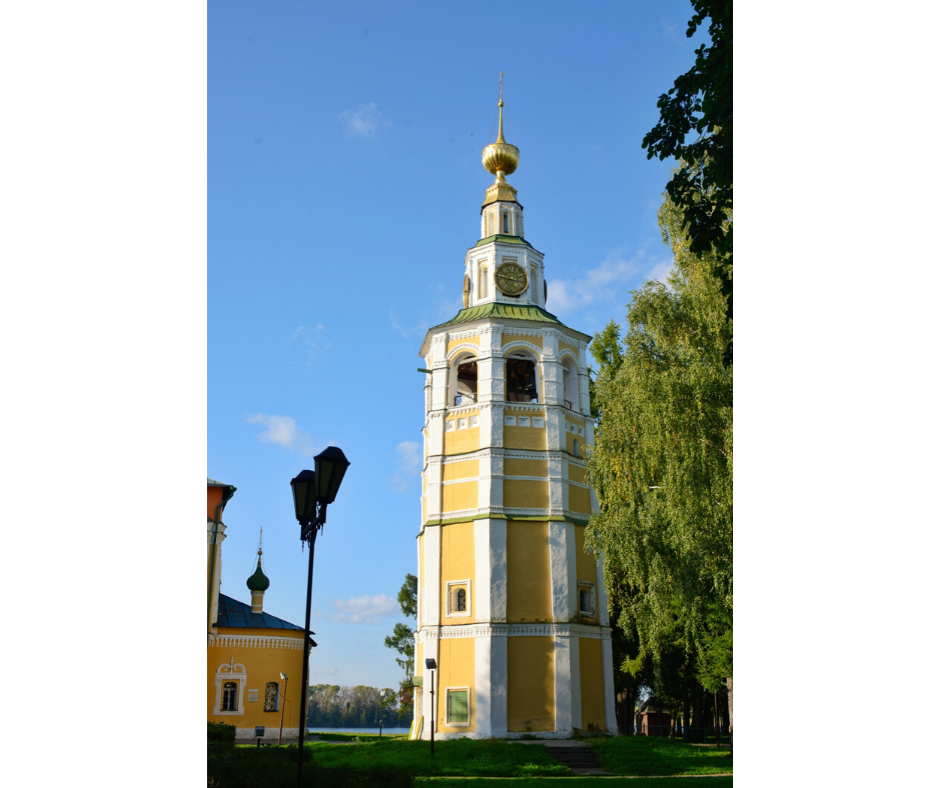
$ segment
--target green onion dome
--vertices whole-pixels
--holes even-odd
[[[259,549],[259,555],[257,567],[255,573],[245,582],[250,591],[257,592],[263,592],[267,590],[271,582],[262,571],[261,562],[261,552]]]

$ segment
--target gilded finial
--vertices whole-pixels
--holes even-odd
[[[500,75],[499,116],[499,128],[496,142],[486,146],[482,154],[482,161],[485,168],[491,173],[497,175],[497,183],[505,183],[505,176],[511,174],[516,170],[519,160],[519,151],[517,147],[506,142],[503,131],[503,103],[502,91],[503,71]]]

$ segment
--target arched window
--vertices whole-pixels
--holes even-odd
[[[530,300],[537,303],[538,299],[537,280],[537,270],[535,266],[530,266],[530,278],[529,276],[530,284]]]
[[[503,227],[502,232],[505,234],[509,234],[510,230],[509,215],[507,211],[502,214],[502,221]]]
[[[480,300],[488,296],[488,288],[487,284],[488,272],[487,266],[483,265],[480,269],[479,274],[479,284],[478,291]]]
[[[579,385],[577,367],[574,361],[570,356],[566,356],[563,362],[563,386],[565,405],[568,408],[580,412]]]
[[[573,440],[573,454],[577,457],[579,457],[579,442],[577,438],[576,438],[574,439]]]
[[[494,220],[495,222],[494,212],[491,211],[487,217],[487,236],[491,236],[495,234]]]
[[[466,590],[461,588],[456,591],[455,610],[458,612],[466,612]]]
[[[238,707],[237,698],[238,686],[236,682],[224,682],[222,690],[222,700],[221,711],[237,711]]]
[[[265,685],[264,706],[264,711],[278,711],[279,689],[279,685],[275,682],[270,682]]]
[[[506,358],[506,400],[512,402],[538,402],[537,375],[537,362],[529,355],[522,353],[515,353]]]
[[[478,374],[476,357],[470,354],[461,354],[452,361],[449,372],[449,406],[458,407],[477,403],[477,386]]]

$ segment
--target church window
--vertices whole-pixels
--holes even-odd
[[[480,299],[486,298],[488,295],[488,269],[485,265],[480,267],[479,278],[479,285],[478,290]]]
[[[237,696],[238,686],[236,682],[224,682],[222,689],[222,700],[221,711],[238,711]]]
[[[514,354],[506,359],[506,400],[512,402],[538,402],[536,369],[536,362],[524,354]]]
[[[477,360],[473,355],[465,354],[455,359],[451,364],[449,375],[450,404],[453,408],[477,403],[477,390],[478,377]]]
[[[575,438],[573,441],[573,454],[577,457],[579,457],[579,444],[578,439]]]
[[[487,236],[491,236],[495,234],[495,229],[494,225],[495,217],[495,213],[491,211],[487,217]]]
[[[457,616],[470,616],[470,611],[469,580],[461,580],[447,582],[446,611],[446,617]]]
[[[504,234],[509,234],[510,232],[509,214],[505,211],[502,215],[502,220],[503,228],[502,230]]]
[[[264,706],[264,711],[267,712],[278,711],[279,685],[275,682],[270,682],[265,685]]]
[[[469,692],[469,688],[463,688],[455,689],[447,688],[447,725],[469,725],[470,717]]]

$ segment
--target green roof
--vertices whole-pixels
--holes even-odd
[[[477,242],[473,248],[479,247],[495,241],[501,243],[516,244],[528,246],[530,248],[535,249],[532,245],[519,236],[515,236],[498,234],[482,239]]]
[[[486,304],[460,310],[454,318],[433,328],[449,325],[468,322],[485,318],[508,318],[563,325],[560,320],[540,307],[533,305],[518,305],[496,302]]]

